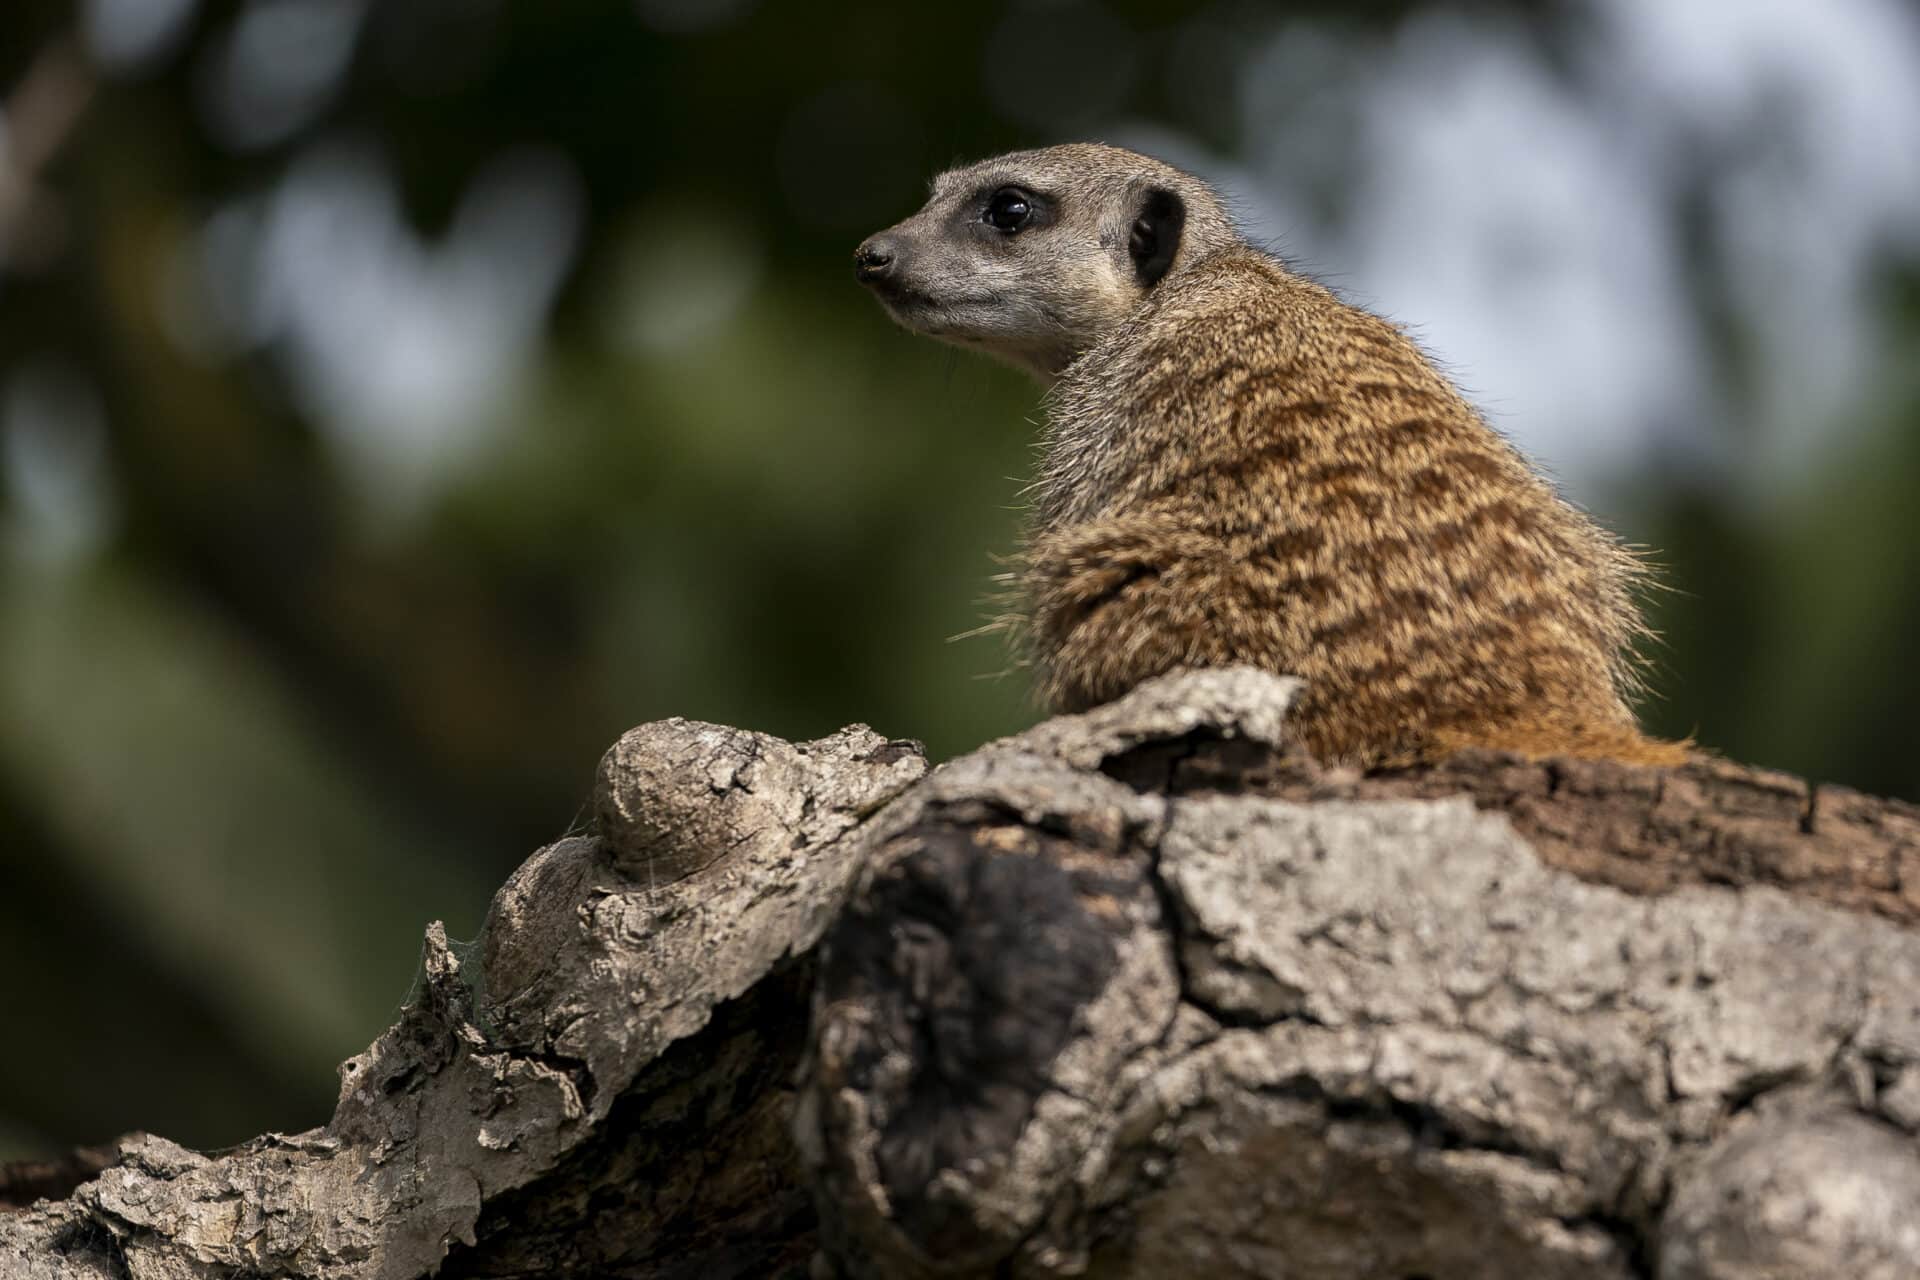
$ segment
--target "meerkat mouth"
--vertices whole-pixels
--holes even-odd
[[[907,287],[902,287],[879,295],[883,305],[895,321],[909,330],[929,336],[963,336],[973,333],[977,327],[965,323],[965,316],[970,309],[992,306],[992,299],[983,297],[942,298]]]

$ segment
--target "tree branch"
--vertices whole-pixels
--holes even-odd
[[[602,762],[595,833],[541,850],[500,890],[475,953],[462,957],[431,927],[422,992],[387,1035],[342,1068],[341,1103],[325,1130],[263,1138],[214,1160],[141,1135],[67,1199],[0,1216],[0,1271],[35,1276],[619,1276],[1055,1276],[1892,1277],[1920,1273],[1920,946],[1901,862],[1920,845],[1920,811],[1707,759],[1673,771],[1484,756],[1369,778],[1320,770],[1287,745],[1283,717],[1294,683],[1232,669],[1167,677],[1091,714],[1054,720],[928,773],[917,748],[856,728],[808,745],[677,720],[633,730]]]

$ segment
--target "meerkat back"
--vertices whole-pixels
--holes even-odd
[[[1014,361],[1052,385],[1037,500],[1022,566],[1026,641],[1044,701],[1060,711],[1095,705],[1171,668],[1246,663],[1307,679],[1293,722],[1304,743],[1324,760],[1368,765],[1407,762],[1471,746],[1671,764],[1684,748],[1643,737],[1628,708],[1633,643],[1642,630],[1631,596],[1641,568],[1614,538],[1558,496],[1397,329],[1244,244],[1206,184],[1156,161],[1114,148],[1080,145],[1010,155],[941,176],[923,211],[861,246],[860,273],[904,326]]]

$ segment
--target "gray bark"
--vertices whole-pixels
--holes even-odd
[[[340,1105],[325,1129],[265,1137],[213,1159],[143,1134],[77,1166],[72,1194],[0,1215],[0,1276],[197,1280],[215,1276],[1005,1276],[1574,1277],[1907,1277],[1920,1271],[1920,895],[1901,873],[1920,848],[1920,810],[1706,759],[1677,771],[1477,756],[1385,776],[1322,771],[1287,746],[1283,721],[1293,682],[1235,669],[1166,677],[1087,715],[1059,718],[929,772],[917,748],[858,727],[807,745],[677,719],[633,730],[606,756],[596,793],[597,832],[542,849],[503,886],[471,954],[429,927],[420,990],[392,1029],[341,1068]]]

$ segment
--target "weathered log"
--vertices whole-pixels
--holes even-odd
[[[231,1275],[394,1278],[424,1275],[770,1275],[809,1257],[812,1211],[793,1170],[787,1134],[792,1067],[804,1043],[808,958],[860,864],[861,844],[845,838],[866,816],[927,771],[919,748],[855,728],[807,745],[677,719],[632,730],[603,760],[597,836],[564,840],[533,855],[497,894],[479,943],[456,953],[438,924],[428,929],[419,990],[394,1027],[342,1068],[340,1102],[327,1127],[291,1137],[271,1134],[212,1159],[141,1134],[121,1142],[118,1162],[64,1200],[0,1216],[0,1277],[114,1276],[174,1280]]]
[[[1920,893],[1902,875],[1920,848],[1920,810],[1704,758],[1678,771],[1481,756],[1369,777],[1319,769],[1287,746],[1283,719],[1293,682],[1234,669],[1177,675],[927,771],[918,748],[856,728],[809,745],[676,720],[632,731],[602,762],[595,833],[538,852],[503,888],[471,953],[429,930],[421,989],[392,1030],[343,1068],[341,1103],[328,1127],[208,1158],[138,1135],[68,1197],[0,1216],[0,1276],[382,1276],[1010,1276],[1757,1277],[1920,1275]]]

